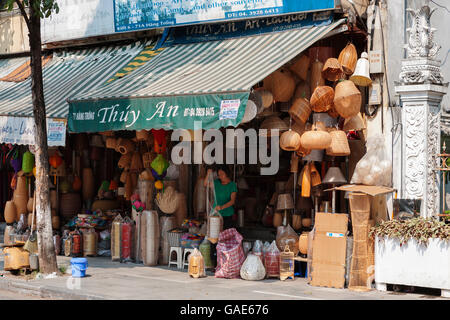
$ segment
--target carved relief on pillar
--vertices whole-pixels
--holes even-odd
[[[405,132],[404,142],[405,144],[405,179],[404,183],[405,187],[405,198],[412,199],[423,199],[425,193],[424,184],[426,177],[425,157],[426,125],[426,110],[421,106],[407,105],[409,106],[404,106]]]
[[[439,182],[438,171],[434,170],[439,166],[439,159],[436,155],[439,153],[440,137],[440,115],[439,111],[435,113],[430,112],[428,120],[428,138],[427,142],[428,146],[427,155],[428,156],[427,163],[427,201],[426,205],[427,211],[427,216],[431,216],[437,214],[439,211]]]

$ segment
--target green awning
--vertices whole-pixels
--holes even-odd
[[[174,129],[195,129],[194,121],[201,121],[203,129],[238,125],[243,117],[251,87],[295,57],[346,20],[341,20],[326,26],[318,26],[305,29],[298,29],[255,36],[207,42],[178,45],[166,48],[147,63],[125,76],[90,92],[74,95],[69,100],[69,113],[68,124],[70,132],[94,132],[112,130],[135,130],[155,128]]]
[[[107,79],[145,48],[148,42],[137,42],[126,46],[105,46],[80,50],[68,50],[54,53],[53,58],[43,69],[44,93],[46,108],[46,114],[48,118],[67,119],[69,107],[66,100],[70,96],[83,94],[104,84]],[[33,117],[33,110],[31,94],[31,78],[18,83],[0,81],[0,116]],[[0,74],[6,74],[6,70],[11,71],[12,62],[0,61]],[[16,66],[21,61],[17,61]]]

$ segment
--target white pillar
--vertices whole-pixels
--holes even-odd
[[[439,174],[436,170],[439,160],[437,156],[440,152],[440,133],[441,109],[440,104],[447,90],[447,85],[425,84],[410,84],[410,85],[395,86],[396,91],[400,96],[400,100],[402,108],[403,138],[402,148],[403,158],[403,193],[402,198],[409,199],[422,199],[421,210],[421,217],[427,217],[439,214],[440,189]]]

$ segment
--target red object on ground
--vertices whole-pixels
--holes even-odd
[[[130,223],[123,223],[122,226],[122,238],[121,249],[122,256],[121,258],[125,260],[131,260],[132,236],[132,227]]]

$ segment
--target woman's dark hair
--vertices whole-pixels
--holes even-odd
[[[231,173],[229,167],[227,165],[221,164],[222,165],[217,165],[216,167],[217,173],[220,170],[222,170],[227,176],[228,177],[230,178],[231,177]]]

